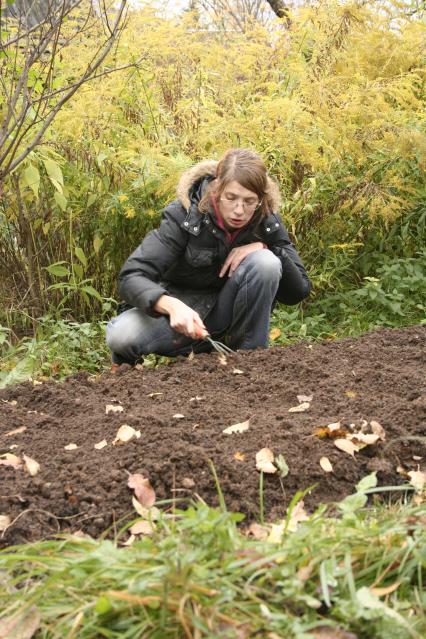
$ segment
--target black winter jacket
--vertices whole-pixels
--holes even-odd
[[[199,213],[198,204],[206,187],[214,177],[217,162],[203,162],[183,174],[178,187],[178,198],[164,209],[160,227],[149,233],[124,264],[119,276],[119,293],[130,307],[136,307],[152,316],[158,316],[153,307],[162,294],[169,294],[179,298],[199,313],[202,318],[206,317],[227,277],[219,278],[219,272],[229,252],[235,247],[258,241],[262,242],[282,261],[282,276],[276,300],[290,305],[298,303],[310,293],[310,283],[302,262],[277,213],[272,213],[257,224],[253,222],[243,229],[230,245],[227,241],[224,231],[217,225],[214,213]],[[270,180],[270,199],[274,211],[279,204],[279,196],[277,186]]]

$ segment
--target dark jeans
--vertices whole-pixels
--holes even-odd
[[[241,263],[219,292],[215,305],[204,320],[207,329],[212,337],[219,340],[226,335],[226,342],[232,349],[251,349],[268,346],[269,325],[271,309],[281,277],[282,269],[280,260],[269,250],[263,249],[249,254]],[[106,330],[106,339],[115,363],[134,363],[142,356],[152,353],[169,356],[186,355],[192,350],[196,352],[204,352],[210,349],[209,344],[203,340],[193,340],[173,330],[166,316],[154,318],[140,311],[136,308],[132,308],[112,319],[108,324]]]

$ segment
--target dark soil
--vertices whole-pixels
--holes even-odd
[[[0,453],[26,454],[39,462],[42,470],[33,478],[22,468],[0,466],[0,515],[8,515],[13,522],[1,539],[2,545],[32,541],[66,531],[82,531],[96,537],[111,526],[111,534],[135,515],[127,482],[128,473],[140,472],[149,477],[159,500],[199,496],[211,505],[218,505],[218,496],[208,459],[214,463],[228,509],[245,513],[249,522],[259,516],[259,474],[255,467],[255,453],[265,446],[283,455],[289,467],[289,475],[280,480],[279,474],[264,476],[264,503],[268,521],[282,516],[295,492],[316,485],[304,502],[311,509],[321,502],[337,501],[354,490],[355,484],[369,472],[376,471],[380,485],[395,485],[407,482],[396,467],[425,470],[426,448],[424,439],[426,406],[424,382],[426,327],[416,326],[401,330],[384,329],[361,337],[312,345],[303,342],[287,347],[240,353],[224,367],[215,354],[206,354],[155,369],[125,367],[114,375],[109,373],[93,379],[82,373],[61,383],[21,384],[0,392]],[[312,433],[316,427],[338,421],[359,426],[363,420],[378,420],[386,432],[386,441],[369,446],[352,456],[336,448],[332,439],[320,439]],[[141,431],[141,437],[123,445],[111,445],[119,426],[125,423]],[[308,412],[289,413],[289,408],[298,404],[297,394],[314,395]],[[250,430],[241,434],[225,435],[222,429],[250,418]],[[334,473],[324,473],[318,462],[325,455],[333,465]],[[122,405],[124,412],[106,414],[106,404]],[[100,451],[93,446],[105,438],[109,444]],[[24,425],[26,430],[13,436],[5,434]],[[79,445],[74,451],[63,449],[69,442]],[[236,366],[243,374],[232,373]]]

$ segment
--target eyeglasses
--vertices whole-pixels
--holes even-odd
[[[244,211],[248,213],[253,211],[257,209],[261,206],[263,200],[246,199],[235,197],[221,197],[220,200],[222,202],[223,206],[230,209],[234,209],[236,205],[240,202],[242,203]]]

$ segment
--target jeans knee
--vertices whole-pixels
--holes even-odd
[[[256,276],[266,281],[280,280],[282,273],[282,265],[280,259],[269,250],[265,249],[254,252],[245,258],[248,259],[247,266],[256,272]]]

